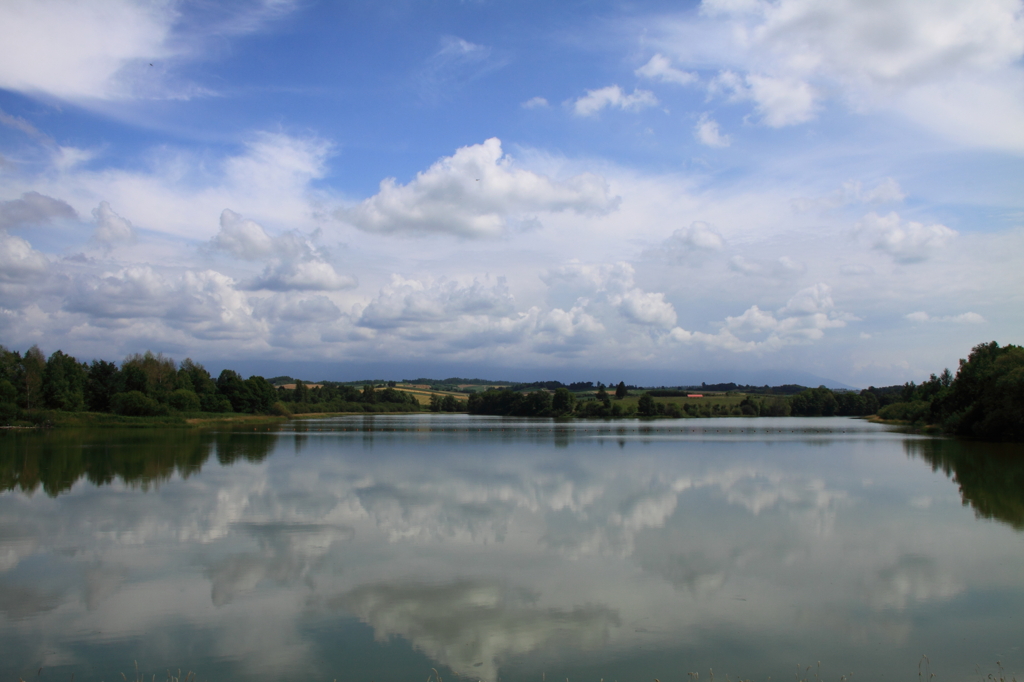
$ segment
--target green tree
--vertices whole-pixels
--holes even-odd
[[[114,395],[111,402],[113,410],[116,414],[128,416],[156,416],[165,413],[166,407],[139,391],[128,391]]]
[[[21,376],[22,370],[20,353],[10,351],[0,344],[0,425],[9,425],[17,419],[18,413],[18,388],[22,383]]]
[[[37,409],[42,407],[42,397],[43,376],[46,364],[46,360],[38,346],[34,345],[25,353],[21,363],[22,369],[23,390],[22,395],[25,409]]]
[[[624,382],[620,381],[616,388],[615,393],[615,397],[620,400],[628,396],[629,394],[628,390]]]
[[[555,416],[561,416],[571,414],[575,408],[576,398],[566,387],[561,387],[556,389],[552,399],[552,411]]]
[[[234,370],[224,369],[217,378],[217,391],[228,400],[234,412],[245,413],[253,413],[254,398],[246,384]]]
[[[200,397],[201,401],[208,396],[214,396],[218,393],[216,384],[203,365],[195,362],[190,358],[186,358],[179,366],[178,373],[177,388],[182,388],[194,391]]]
[[[276,392],[271,384],[264,377],[254,375],[246,379],[244,383],[251,397],[250,407],[250,411],[254,413],[264,414],[269,412],[273,404],[277,399]]]
[[[792,397],[790,401],[791,411],[794,416],[835,416],[839,406],[834,393],[823,385],[815,389],[808,389]]]
[[[376,397],[376,393],[374,387],[370,384],[365,384],[361,396],[361,401],[368,404],[373,404],[377,402]]]
[[[87,376],[85,368],[74,357],[66,355],[59,350],[50,355],[43,372],[42,391],[46,406],[50,409],[65,411],[80,411],[85,407],[84,392]]]
[[[171,358],[166,358],[160,353],[155,355],[148,350],[143,354],[136,353],[126,357],[121,366],[121,371],[125,379],[124,391],[138,390],[160,402],[166,402],[167,398],[171,391],[175,390],[177,382],[177,373],[174,362]]]
[[[201,402],[199,396],[192,390],[181,388],[174,391],[169,395],[168,400],[169,406],[176,410],[183,412],[198,412],[201,408]]]
[[[946,429],[960,435],[990,440],[1024,441],[1024,348],[1010,344],[1004,347],[994,342],[976,345],[966,360],[960,360],[960,366],[947,394],[939,396],[931,405],[932,420],[943,424]]]
[[[645,393],[640,398],[637,407],[638,414],[645,417],[651,417],[657,415],[657,410],[654,399],[649,394]]]
[[[118,367],[115,363],[102,360],[93,360],[88,370],[85,386],[85,401],[87,409],[94,412],[111,412],[111,398],[117,393],[120,380]]]

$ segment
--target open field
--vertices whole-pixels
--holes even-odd
[[[427,388],[422,388],[418,386],[411,387],[396,385],[395,390],[411,394],[415,396],[420,405],[429,405],[431,396],[434,395],[442,396],[451,395],[461,402],[465,402],[467,398],[466,394],[448,391],[434,391]]]

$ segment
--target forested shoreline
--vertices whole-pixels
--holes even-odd
[[[285,416],[329,412],[399,412],[420,410],[415,396],[386,387],[381,389],[368,385],[361,390],[352,386],[330,383],[309,387],[299,380],[291,389],[276,387],[263,377],[254,375],[245,380],[235,371],[225,368],[215,380],[202,365],[187,358],[178,365],[172,359],[149,352],[129,356],[119,365],[103,360],[93,360],[90,365],[58,350],[47,359],[35,345],[23,355],[0,346],[0,425],[20,421],[35,423],[46,418],[45,411],[106,413],[128,417],[158,417],[176,414],[192,416],[237,414]]]
[[[472,395],[468,398],[468,411],[475,414],[564,417],[631,417],[802,416],[872,416],[952,435],[995,441],[1024,441],[1024,348],[1010,344],[1004,347],[993,341],[975,346],[967,359],[961,359],[955,376],[947,369],[923,382],[854,391],[834,391],[823,386],[793,392],[791,386],[782,387],[785,394],[747,394],[730,404],[701,398],[697,401],[671,402],[673,398],[686,396],[686,392],[658,389],[645,391],[634,404],[625,402],[630,390],[622,382],[614,388],[599,384],[595,395],[581,400],[566,387],[558,387],[551,393],[540,390],[528,393],[504,389],[495,389]]]
[[[987,440],[1024,441],[1024,348],[1012,345],[1001,347],[995,341],[975,346],[967,359],[962,359],[955,377],[948,369],[924,382],[852,391],[786,385],[778,387],[738,387],[731,383],[704,387],[721,391],[699,396],[683,389],[638,389],[621,382],[616,387],[578,382],[567,386],[555,381],[505,386],[467,393],[464,400],[452,394],[429,393],[429,404],[421,405],[412,389],[400,390],[393,381],[379,385],[370,381],[360,388],[346,383],[323,381],[312,385],[283,376],[275,379],[293,382],[285,386],[255,375],[244,380],[237,372],[225,368],[215,380],[202,365],[187,358],[178,365],[172,359],[149,352],[129,356],[119,365],[102,359],[84,363],[58,350],[47,358],[35,345],[23,355],[0,346],[0,425],[45,424],[52,413],[96,413],[135,417],[254,415],[290,416],[294,414],[412,412],[423,410],[491,415],[566,418],[647,418],[795,416],[872,416],[948,434]]]

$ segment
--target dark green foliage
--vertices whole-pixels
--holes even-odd
[[[43,395],[46,408],[65,411],[79,411],[85,408],[84,390],[87,376],[86,367],[78,363],[75,358],[64,354],[58,350],[49,357],[43,373]]]
[[[410,394],[401,392],[392,387],[388,387],[383,390],[376,393],[376,401],[386,403],[402,403],[406,402],[406,396]]]
[[[616,388],[615,393],[615,397],[620,400],[628,396],[629,394],[628,390],[624,382],[620,381]]]
[[[370,404],[377,402],[376,393],[372,385],[368,384],[364,386],[361,397],[362,402]]]
[[[118,387],[120,383],[119,370],[115,363],[94,359],[88,370],[85,387],[85,397],[86,407],[89,411],[100,412],[107,412],[111,410],[111,400],[114,394],[118,392]]]
[[[128,391],[115,394],[111,400],[112,411],[116,414],[127,416],[158,416],[167,412],[167,408],[139,391]]]
[[[18,409],[16,404],[12,401],[10,402],[0,402],[0,426],[4,426],[11,425],[18,417]]]
[[[15,404],[17,397],[17,391],[14,385],[7,378],[0,378],[0,403],[6,403]]]
[[[235,370],[223,369],[216,381],[218,392],[230,402],[233,411],[243,413],[250,412],[253,399],[247,386]]]
[[[246,379],[244,383],[251,397],[249,407],[249,411],[255,414],[264,414],[269,413],[272,405],[277,399],[277,395],[272,384],[262,377],[254,375]]]
[[[201,402],[199,396],[193,391],[186,389],[178,389],[169,394],[168,403],[171,408],[183,412],[198,412],[201,408]]]
[[[931,414],[933,420],[955,434],[989,440],[1024,441],[1024,348],[1012,345],[1001,347],[994,341],[975,346],[967,359],[961,361],[955,378],[947,390],[939,392],[933,402]]]
[[[833,392],[824,386],[818,388],[806,390],[792,397],[790,401],[791,415],[796,416],[832,416],[836,414],[838,409],[838,403]]]
[[[230,401],[226,396],[219,393],[205,394],[200,396],[201,408],[203,412],[220,413],[225,413],[232,412],[233,408]]]
[[[42,385],[46,362],[42,353],[38,347],[33,345],[26,353],[21,363],[22,370],[21,375],[23,386],[19,388],[21,403],[26,409],[38,409],[42,407]]]
[[[879,417],[889,420],[907,421],[913,423],[923,424],[927,422],[931,412],[931,403],[924,401],[918,400],[916,401],[892,403],[879,409],[877,413]]]
[[[174,361],[169,358],[165,358],[161,353],[154,355],[151,351],[147,351],[143,354],[137,354],[129,355],[121,364],[122,391],[139,391],[161,403],[166,403],[167,397],[177,386],[177,374]]]
[[[121,377],[120,388],[124,391],[132,391],[147,394],[149,390],[149,384],[147,375],[141,366],[136,363],[127,363],[122,365],[120,376]]]
[[[186,358],[179,366],[177,380],[177,388],[184,388],[193,391],[201,397],[217,393],[217,386],[206,369],[201,364],[193,362],[190,358]]]
[[[567,388],[561,387],[556,389],[552,398],[552,413],[557,416],[562,416],[571,414],[575,408],[576,398]]]
[[[430,410],[433,412],[455,412],[462,411],[462,403],[452,395],[441,395],[436,393],[431,395],[430,400]]]
[[[11,425],[18,417],[18,404],[25,404],[20,389],[24,384],[22,359],[20,353],[9,351],[0,344],[0,425]]]
[[[144,488],[168,480],[174,475],[186,478],[199,471],[215,450],[222,465],[241,459],[257,462],[266,458],[277,437],[273,432],[253,433],[250,429],[207,431],[175,428],[158,430],[88,429],[50,430],[41,435],[13,433],[7,435],[4,448],[0,450],[0,491],[17,490],[30,493],[42,488],[46,494],[53,497],[70,490],[78,479],[84,478],[96,485],[105,485],[120,480],[129,485]]]
[[[640,397],[637,408],[638,414],[643,417],[652,417],[657,415],[656,403],[649,394],[646,393]]]
[[[472,414],[505,415],[518,416],[553,416],[553,405],[552,394],[542,390],[524,394],[517,391],[505,389],[491,389],[480,393],[476,393],[469,396],[468,411]]]
[[[979,517],[996,519],[1009,524],[1018,530],[1024,530],[1024,461],[1017,445],[1006,443],[984,443],[945,439],[907,440],[904,446],[911,456],[920,457],[932,465],[933,470],[942,470],[958,484],[963,503],[971,506]]]

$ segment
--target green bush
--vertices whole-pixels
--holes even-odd
[[[218,393],[209,393],[201,396],[201,403],[202,411],[206,412],[219,413],[233,412],[232,404],[226,396]]]
[[[289,417],[292,416],[292,412],[284,403],[280,401],[276,401],[271,405],[270,409],[270,413],[277,416]]]
[[[12,402],[2,402],[0,405],[0,426],[6,426],[11,424],[18,419],[18,407]]]
[[[129,391],[115,394],[111,400],[114,413],[126,416],[156,416],[166,414],[167,409],[156,401],[139,391]]]
[[[179,389],[170,393],[168,397],[168,404],[174,409],[183,412],[196,412],[201,410],[201,402],[199,396],[193,391],[185,389]]]
[[[904,402],[892,403],[882,408],[878,411],[878,416],[884,419],[913,422],[914,423],[927,421],[931,410],[931,403],[927,401],[912,401],[910,402]]]

